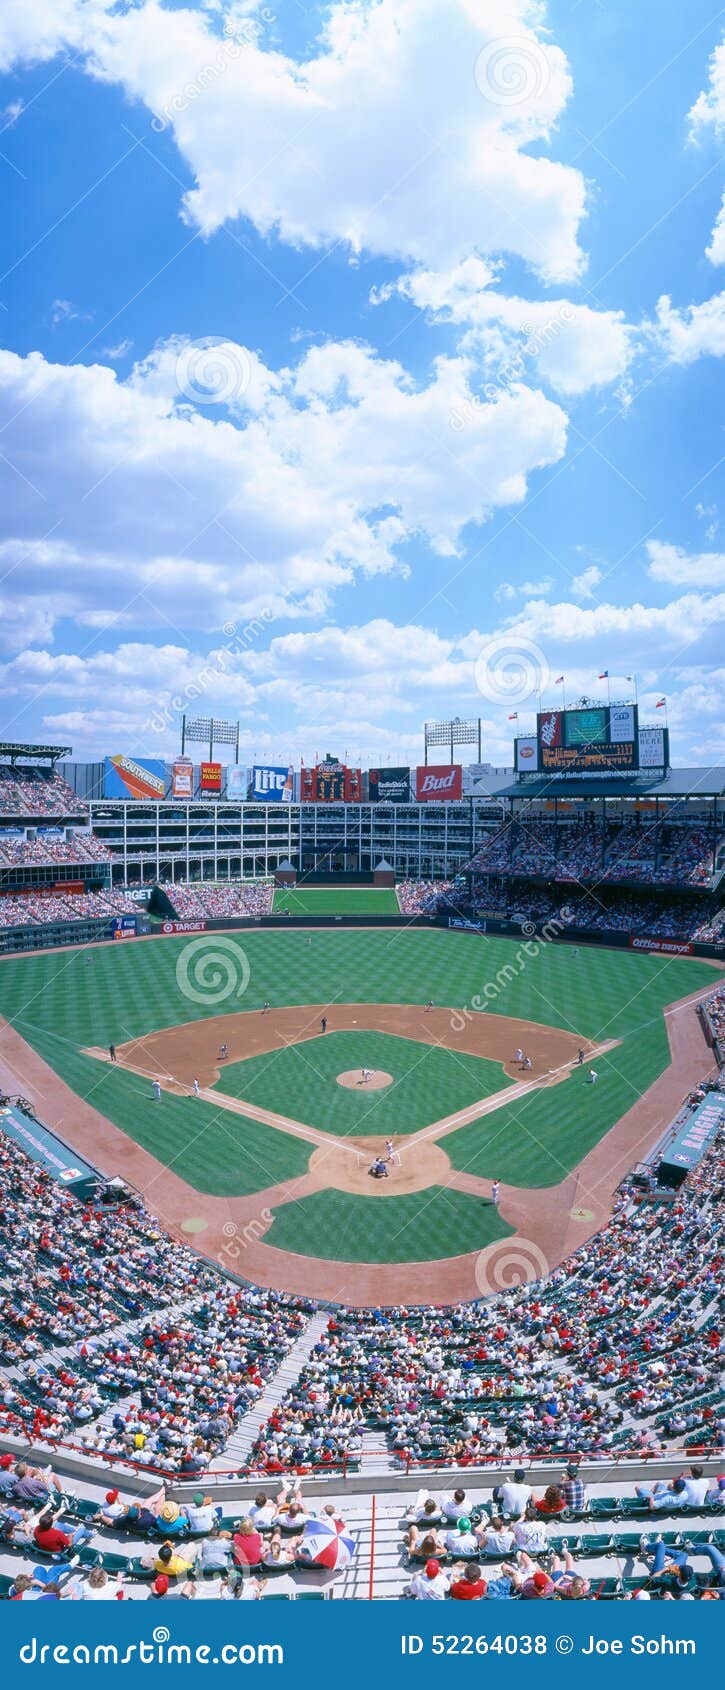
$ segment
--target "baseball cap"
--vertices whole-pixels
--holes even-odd
[[[513,1475],[515,1482],[522,1483],[525,1479],[525,1470],[519,1468],[515,1470]]]
[[[165,1595],[169,1587],[169,1580],[167,1575],[163,1574],[157,1577],[154,1581],[152,1588],[155,1594],[160,1595]]]
[[[571,1463],[566,1466],[566,1472],[568,1477],[573,1479],[577,1477],[578,1473],[578,1468],[576,1464]]]
[[[425,1569],[426,1575],[430,1580],[434,1578],[440,1573],[440,1563],[434,1558],[427,1561]]]
[[[118,1489],[112,1489],[106,1493],[106,1502],[111,1504],[117,1501],[119,1496],[119,1492]]]
[[[471,1528],[471,1523],[469,1518],[461,1517],[458,1522],[458,1529],[462,1532],[468,1532]]]
[[[203,1506],[204,1502],[204,1492],[198,1491],[193,1494],[193,1502],[194,1506],[199,1507]]]
[[[6,1470],[12,1466],[14,1457],[10,1453],[6,1452],[0,1458],[0,1468]]]
[[[537,1590],[541,1591],[546,1589],[549,1581],[547,1575],[542,1571],[538,1571],[534,1573],[532,1581],[534,1586]]]

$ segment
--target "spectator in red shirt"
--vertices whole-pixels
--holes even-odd
[[[547,1487],[542,1498],[535,1501],[534,1506],[538,1513],[545,1515],[558,1515],[566,1509],[566,1500],[559,1485],[553,1484]]]
[[[53,1514],[47,1514],[42,1516],[33,1533],[34,1541],[39,1549],[52,1553],[56,1553],[70,1549],[72,1542],[72,1537],[58,1528],[54,1522]]]
[[[481,1568],[477,1563],[471,1562],[465,1569],[462,1576],[453,1582],[450,1589],[451,1598],[455,1600],[479,1600],[485,1597],[487,1590],[487,1584],[481,1575]]]
[[[46,1512],[40,1519],[33,1533],[34,1540],[38,1548],[49,1553],[57,1553],[65,1551],[71,1547],[88,1543],[94,1534],[90,1528],[80,1526],[74,1529],[70,1534],[60,1529],[56,1524],[56,1518],[52,1512]]]
[[[260,1533],[256,1531],[250,1517],[246,1516],[241,1519],[233,1538],[233,1547],[232,1552],[235,1565],[242,1567],[247,1566],[257,1566],[261,1564],[263,1555],[263,1545]]]

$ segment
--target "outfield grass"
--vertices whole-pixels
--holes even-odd
[[[251,1191],[298,1172],[309,1151],[288,1135],[226,1115],[200,1100],[166,1099],[155,1109],[142,1079],[82,1056],[80,1047],[123,1042],[156,1029],[262,1005],[348,1002],[468,1004],[506,966],[525,958],[490,1003],[490,1012],[561,1026],[592,1040],[622,1039],[620,1047],[598,1063],[599,1085],[585,1088],[579,1075],[447,1137],[444,1147],[459,1166],[523,1185],[545,1185],[559,1180],[616,1121],[667,1064],[668,1049],[662,1011],[667,1002],[716,983],[719,974],[701,961],[581,947],[577,958],[568,947],[542,944],[533,958],[515,940],[439,930],[397,929],[315,931],[309,944],[304,930],[177,936],[0,959],[0,1011],[77,1092],[201,1191]],[[203,957],[212,957],[223,938],[233,975],[225,995],[199,989],[197,1002],[182,989],[176,963],[201,941]],[[275,1108],[294,1114],[295,1099],[281,1090]],[[250,968],[246,992],[237,996],[243,954]]]
[[[479,1250],[513,1232],[494,1206],[460,1191],[434,1186],[427,1190],[398,1197],[370,1198],[347,1194],[331,1188],[274,1210],[274,1221],[263,1241],[277,1248],[324,1259],[376,1264],[435,1260]],[[354,1284],[344,1288],[348,1300],[354,1300],[355,1291]]]
[[[277,914],[330,916],[335,915],[400,915],[400,910],[395,892],[393,888],[359,887],[302,887],[275,890],[272,913]]]
[[[511,1084],[498,1063],[396,1036],[363,1030],[336,1032],[224,1067],[217,1088],[240,1100],[271,1110],[280,1110],[301,1121],[339,1136],[380,1134],[397,1136],[414,1132]],[[393,1075],[394,1084],[379,1092],[359,1088],[345,1089],[337,1083],[337,1074],[364,1066]]]

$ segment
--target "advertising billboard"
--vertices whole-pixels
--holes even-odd
[[[369,801],[375,803],[407,803],[410,799],[410,767],[398,767],[370,770],[368,774],[368,785]]]
[[[237,764],[227,766],[226,777],[226,796],[228,800],[245,801],[247,794],[247,772],[245,766]]]
[[[165,768],[163,760],[117,754],[105,759],[104,798],[109,799],[146,799],[157,801],[165,797]]]
[[[222,779],[223,771],[222,764],[218,762],[203,761],[200,765],[200,789],[201,793],[220,795],[222,788]]]
[[[254,765],[252,773],[252,781],[251,796],[254,801],[269,803],[291,803],[293,795],[293,769],[291,765]]]
[[[462,765],[448,765],[432,766],[417,766],[416,773],[416,802],[448,801],[460,799],[462,795]]]
[[[577,707],[573,709],[544,711],[537,716],[539,771],[575,774],[605,772],[628,772],[638,769],[638,729],[636,704]]]
[[[525,735],[518,737],[515,741],[515,766],[516,772],[524,774],[538,772],[539,766],[539,745],[536,735]]]
[[[185,756],[178,756],[172,766],[172,798],[189,800],[193,798],[194,784],[194,768],[192,760]]]
[[[300,797],[302,802],[336,803],[341,802],[360,802],[362,795],[362,785],[361,770],[352,769],[332,758],[328,758],[313,768],[302,768],[300,779]]]
[[[667,766],[666,749],[666,730],[660,726],[641,728],[638,735],[639,745],[639,765],[641,769],[663,768]]]

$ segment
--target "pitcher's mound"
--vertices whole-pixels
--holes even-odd
[[[385,1088],[393,1082],[393,1076],[384,1071],[377,1070],[369,1072],[369,1077],[365,1080],[363,1079],[364,1069],[354,1069],[342,1072],[337,1077],[337,1084],[349,1089],[358,1088],[362,1091],[371,1091]]]

